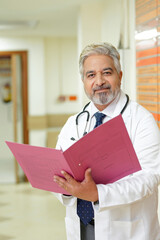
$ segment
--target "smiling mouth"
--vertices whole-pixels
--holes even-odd
[[[109,88],[101,88],[103,89],[98,89],[94,91],[94,93],[98,93],[107,92],[111,89]]]
[[[97,92],[102,92],[110,90],[106,88],[105,89],[101,89],[94,91]]]

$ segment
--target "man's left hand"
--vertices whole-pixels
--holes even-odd
[[[97,187],[92,177],[91,173],[91,169],[90,168],[85,171],[85,179],[81,182],[76,181],[73,177],[64,171],[61,171],[61,172],[64,177],[64,178],[58,176],[54,176],[54,181],[61,187],[67,191],[71,195],[81,199],[93,202],[96,202],[98,199],[98,192]]]

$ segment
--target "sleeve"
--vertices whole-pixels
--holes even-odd
[[[69,118],[64,126],[61,131],[58,137],[58,140],[56,145],[56,149],[62,149],[63,151],[68,147],[65,147],[69,145],[69,143],[67,143],[68,139],[67,141],[68,131],[72,128],[70,127],[74,124],[72,124],[72,119],[74,117],[72,117],[70,118]],[[72,196],[68,196],[58,193],[53,193],[64,206],[73,206],[75,204],[76,198]]]
[[[100,211],[104,208],[109,208],[126,204],[130,204],[132,203],[148,197],[153,194],[154,191],[157,191],[160,180],[160,136],[158,127],[151,114],[148,114],[133,127],[135,131],[134,132],[133,145],[135,149],[137,155],[142,168],[142,170],[136,173],[126,177],[114,183],[106,185],[101,184],[97,185],[99,198],[99,204],[94,205],[95,211]]]
[[[68,196],[61,194],[57,193],[53,193],[56,198],[65,206],[69,206],[70,207],[74,205],[76,200],[78,199],[72,196]]]

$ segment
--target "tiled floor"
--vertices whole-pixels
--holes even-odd
[[[22,183],[20,184],[0,184],[0,240],[66,240],[64,221],[65,212],[65,208],[61,204],[55,197],[53,194],[40,190],[32,188],[29,183]]]
[[[14,183],[16,181],[14,171],[14,160],[12,158],[8,159],[1,159],[0,157],[0,183]]]

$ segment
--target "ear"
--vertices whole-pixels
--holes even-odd
[[[119,74],[120,84],[121,84],[123,73],[121,70]]]

